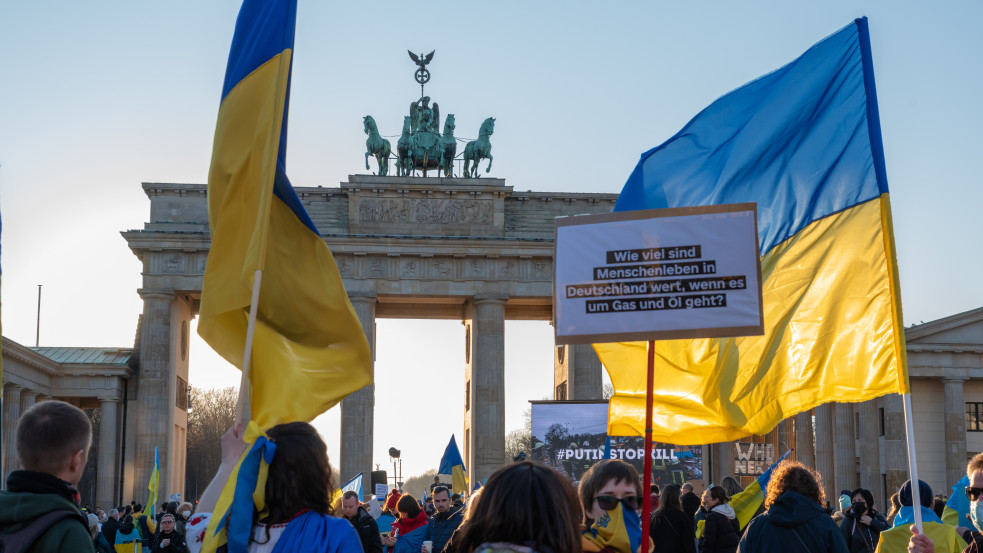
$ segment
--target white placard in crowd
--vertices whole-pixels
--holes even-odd
[[[380,502],[384,501],[388,493],[388,484],[375,484],[375,494],[377,498]]]
[[[595,343],[644,340],[759,335],[763,333],[763,321],[756,204],[751,203],[700,207],[634,211],[556,218],[554,278],[554,323],[557,343]]]

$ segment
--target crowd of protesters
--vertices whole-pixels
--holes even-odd
[[[264,512],[254,512],[248,539],[219,548],[257,553],[297,551],[341,553],[541,553],[593,552],[612,553],[755,553],[792,550],[813,553],[980,553],[983,537],[983,453],[974,457],[967,466],[969,515],[957,525],[941,521],[943,506],[926,482],[917,482],[921,529],[915,528],[914,486],[908,481],[892,496],[889,514],[881,514],[869,489],[844,490],[831,510],[818,473],[796,461],[783,461],[774,468],[757,512],[739,515],[730,500],[743,491],[732,477],[707,488],[700,499],[690,484],[652,487],[646,497],[636,468],[620,460],[602,460],[591,467],[577,484],[535,461],[519,461],[498,470],[466,500],[436,478],[425,501],[394,489],[387,497],[362,501],[354,490],[337,496],[324,442],[310,424],[298,422],[273,426],[266,434],[277,446],[267,474]],[[221,492],[245,448],[241,427],[232,428],[223,438],[221,467],[197,504],[165,502],[152,514],[137,502],[109,509],[80,507],[77,487],[91,446],[91,425],[80,409],[59,401],[46,401],[29,408],[18,421],[15,442],[22,469],[11,472],[0,496],[0,552],[199,553]],[[642,504],[647,501],[654,508],[648,521],[649,543],[642,544]]]

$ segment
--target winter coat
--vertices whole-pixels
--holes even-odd
[[[428,530],[428,518],[425,513],[421,511],[417,516],[411,519],[402,518],[393,524],[393,530],[397,532],[397,539],[395,544],[392,549],[393,553],[418,553],[421,549],[423,541],[425,541]]]
[[[714,506],[706,517],[704,535],[704,539],[702,551],[706,553],[735,553],[740,540],[740,525],[735,512],[731,505],[724,503]]]
[[[134,553],[135,549],[134,542],[141,544],[142,540],[140,535],[136,528],[130,523],[122,523],[117,533],[114,548],[117,553]],[[141,545],[139,552],[146,550]]]
[[[103,534],[97,533],[93,540],[94,548],[96,553],[113,553],[114,549],[108,542]]]
[[[800,551],[804,553],[847,553],[847,547],[841,532],[818,503],[794,491],[785,491],[769,508],[763,515],[757,517],[750,522],[739,545],[739,552],[744,553],[769,553],[775,551]]]
[[[689,492],[681,495],[681,501],[683,509],[691,518],[694,518],[696,513],[699,509],[701,502],[700,498],[694,492]]]
[[[106,522],[102,524],[101,531],[105,538],[107,543],[111,545],[115,543],[115,537],[120,525],[119,520],[112,518],[108,518]]]
[[[451,509],[445,513],[436,512],[429,519],[429,525],[427,539],[433,542],[433,553],[441,553],[453,534],[463,521],[463,509]]]
[[[382,553],[382,544],[378,525],[375,520],[361,505],[354,516],[346,519],[350,522],[357,532],[364,551],[364,553]]]
[[[188,553],[188,547],[184,535],[176,531],[165,533],[162,531],[156,534],[153,545],[151,549],[151,553]],[[169,539],[170,541],[167,546],[162,546],[162,540]]]
[[[860,519],[851,509],[846,511],[845,516],[839,525],[842,532],[850,553],[864,553],[874,551],[878,544],[880,533],[890,528],[885,518],[880,512],[872,511],[866,514],[872,518],[869,525],[863,524]]]
[[[650,526],[650,536],[655,545],[655,553],[696,553],[696,545],[694,531],[694,526],[692,520],[684,511],[667,507],[660,515],[658,523],[653,516]]]
[[[30,471],[13,471],[8,477],[6,490],[0,492],[0,532],[14,532],[23,528],[32,520],[47,513],[58,510],[70,511],[73,513],[55,523],[39,537],[27,551],[33,553],[70,551],[75,552],[94,552],[93,540],[88,530],[88,521],[79,508],[77,500],[77,492],[72,485],[49,474]]]

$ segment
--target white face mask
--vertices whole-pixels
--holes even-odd
[[[970,501],[970,511],[969,513],[972,521],[977,530],[983,531],[983,502],[979,501]]]
[[[189,511],[185,510],[187,511],[182,511],[182,516],[186,518],[190,517],[191,513],[191,511]]]

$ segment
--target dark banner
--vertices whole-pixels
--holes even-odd
[[[605,458],[608,409],[607,403],[589,402],[533,402],[532,407],[532,457],[556,469],[575,481],[579,481],[586,470],[599,461]],[[653,484],[664,485],[670,483],[682,484],[687,481],[702,480],[702,446],[679,446],[654,442],[652,452]],[[623,460],[635,466],[642,477],[644,457],[644,439],[640,437],[610,437],[610,458]]]

